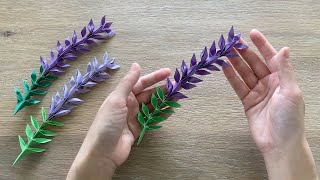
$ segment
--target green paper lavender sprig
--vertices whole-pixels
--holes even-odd
[[[79,94],[89,92],[91,88],[99,82],[103,81],[111,77],[109,74],[104,71],[109,70],[114,70],[119,68],[119,65],[115,64],[113,58],[109,59],[107,53],[105,53],[103,58],[103,62],[100,66],[96,58],[91,62],[88,63],[85,75],[82,75],[78,69],[76,75],[77,76],[71,77],[69,89],[65,83],[62,92],[63,96],[62,97],[58,91],[55,96],[56,97],[52,97],[52,101],[48,115],[42,106],[42,119],[43,121],[41,126],[33,116],[30,117],[34,132],[28,123],[25,130],[27,141],[24,141],[22,137],[18,135],[21,151],[17,157],[13,164],[14,165],[23,157],[31,153],[38,153],[46,150],[37,146],[38,145],[47,143],[51,141],[50,137],[56,136],[56,134],[46,129],[49,126],[63,126],[64,124],[60,122],[54,120],[59,117],[63,116],[71,112],[72,109],[76,107],[84,101],[76,97]]]
[[[177,99],[183,99],[188,97],[180,92],[181,88],[182,89],[188,90],[196,87],[196,83],[202,82],[202,80],[193,75],[199,75],[201,76],[211,74],[208,70],[213,71],[221,71],[217,66],[227,66],[228,64],[221,58],[225,56],[226,57],[230,58],[238,56],[232,49],[234,48],[239,49],[244,49],[248,47],[240,42],[239,42],[241,35],[237,33],[235,36],[233,27],[232,26],[228,34],[228,38],[226,41],[222,34],[220,38],[218,44],[219,50],[216,49],[216,45],[214,40],[208,52],[207,48],[206,46],[200,55],[200,61],[197,61],[194,53],[192,57],[189,68],[183,59],[180,69],[180,73],[177,68],[174,75],[175,84],[173,84],[168,77],[166,83],[166,88],[168,92],[166,96],[163,91],[160,87],[156,87],[156,95],[152,93],[151,99],[151,103],[154,109],[152,114],[146,105],[142,103],[142,112],[138,112],[138,116],[137,118],[142,128],[139,137],[137,144],[139,145],[144,136],[145,132],[149,130],[154,130],[163,127],[155,124],[166,120],[165,114],[171,114],[175,112],[171,109],[182,106],[180,104],[172,100]]]
[[[106,22],[105,16],[103,16],[98,27],[95,28],[92,18],[87,27],[85,26],[81,31],[81,38],[77,36],[76,32],[74,31],[72,38],[68,37],[66,38],[64,47],[58,40],[56,48],[58,53],[54,53],[51,49],[50,56],[50,63],[44,57],[40,56],[40,60],[41,64],[38,76],[35,70],[31,72],[31,86],[23,79],[24,96],[18,88],[14,88],[16,94],[17,100],[16,106],[14,110],[14,114],[15,114],[26,106],[30,106],[41,103],[41,100],[31,99],[32,96],[46,95],[47,91],[38,88],[42,88],[50,86],[54,80],[58,79],[58,76],[64,73],[63,69],[69,67],[68,61],[72,61],[77,58],[76,53],[80,53],[89,51],[89,45],[95,45],[97,40],[104,40],[115,35],[115,33],[110,28],[112,22]]]

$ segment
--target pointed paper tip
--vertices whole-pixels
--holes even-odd
[[[15,109],[13,115],[14,117],[16,115],[19,110]]]

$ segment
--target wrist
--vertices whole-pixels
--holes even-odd
[[[112,179],[112,177],[116,169],[116,167],[115,163],[111,160],[102,155],[94,148],[87,148],[86,146],[82,145],[79,152],[76,157],[70,169],[68,174],[67,179],[85,179],[93,179],[97,180],[102,179]]]
[[[311,151],[306,138],[302,138],[302,139],[293,143],[289,143],[285,146],[280,148],[276,148],[271,151],[267,152],[263,154],[269,178],[270,179],[307,179],[305,180],[312,179],[317,179],[317,175],[316,171],[315,164]]]

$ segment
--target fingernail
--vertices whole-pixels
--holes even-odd
[[[284,47],[284,57],[287,59],[289,59],[290,55],[290,48],[288,47]]]
[[[133,71],[138,69],[139,68],[139,64],[137,63],[133,63],[131,66],[130,70],[128,71]]]

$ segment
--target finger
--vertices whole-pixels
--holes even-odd
[[[139,105],[136,99],[133,94],[134,93],[130,93],[130,94],[127,101],[128,111],[128,120],[127,118],[129,130],[131,131],[135,140],[139,135],[140,130],[141,132],[141,128],[139,123],[136,118],[139,110]]]
[[[230,84],[235,91],[236,93],[240,99],[241,100],[243,100],[248,93],[249,93],[249,89],[244,83],[236,74],[231,64],[228,62],[229,65],[225,67],[222,68],[224,73]]]
[[[275,72],[277,67],[271,61],[272,57],[273,57],[278,53],[268,41],[262,33],[255,29],[253,29],[250,33],[250,37],[252,41],[259,51],[265,60],[271,72]]]
[[[168,68],[163,68],[147,75],[141,77],[138,81],[133,88],[133,92],[135,95],[140,93],[141,92],[145,89],[165,79],[171,74],[171,70]]]
[[[153,92],[155,95],[156,91],[156,89],[154,86],[154,88],[146,90],[137,95],[137,99],[139,103],[139,104],[144,103],[146,104],[150,102],[152,94]],[[160,87],[163,91],[165,95],[167,93],[167,89],[165,84],[163,85],[160,86]]]
[[[259,57],[249,45],[248,45],[241,37],[240,42],[248,46],[248,48],[244,49],[237,49],[237,51],[241,56],[247,63],[250,67],[254,73],[258,78],[259,79],[261,79],[270,74],[270,71],[266,65]]]
[[[287,47],[285,47],[280,50],[278,59],[279,63],[279,75],[280,89],[285,89],[294,90],[298,88],[298,85],[296,77],[291,64],[289,61],[289,48]]]
[[[137,82],[140,76],[141,69],[139,65],[137,63],[133,63],[130,69],[126,75],[120,82],[116,88],[114,92],[115,93],[120,97],[125,98],[127,98],[132,90],[134,86]]]
[[[238,73],[249,88],[249,89],[253,89],[256,85],[258,81],[258,79],[251,69],[248,66],[242,59],[239,55],[238,57],[236,57],[228,58],[231,63],[235,69]]]

